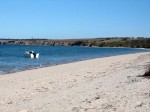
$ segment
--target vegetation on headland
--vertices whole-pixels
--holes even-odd
[[[150,38],[139,37],[135,38],[131,37],[125,37],[121,38],[117,37],[112,37],[114,38],[102,38],[86,39],[70,39],[58,40],[42,39],[0,39],[0,44],[8,44],[25,45],[40,45],[57,46],[81,46],[98,47],[122,47],[139,48],[150,48]]]

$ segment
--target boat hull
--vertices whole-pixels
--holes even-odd
[[[39,53],[33,53],[25,52],[25,57],[28,58],[39,58]]]

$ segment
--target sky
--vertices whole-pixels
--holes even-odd
[[[0,0],[0,38],[15,38],[19,39],[28,38],[37,38],[58,39],[62,39],[85,38],[111,37],[150,37],[150,0]]]

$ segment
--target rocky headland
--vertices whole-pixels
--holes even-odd
[[[113,37],[111,38],[100,38],[84,39],[66,39],[60,40],[44,39],[0,39],[0,44],[7,44],[24,45],[39,45],[56,46],[80,46],[97,47],[123,47],[140,48],[150,48],[150,38],[139,37],[135,38],[131,37]]]

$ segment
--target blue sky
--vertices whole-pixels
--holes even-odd
[[[85,38],[106,37],[120,37],[131,36],[135,37],[140,36],[150,37],[150,0],[0,0],[0,38],[42,38],[57,39],[80,38]]]

